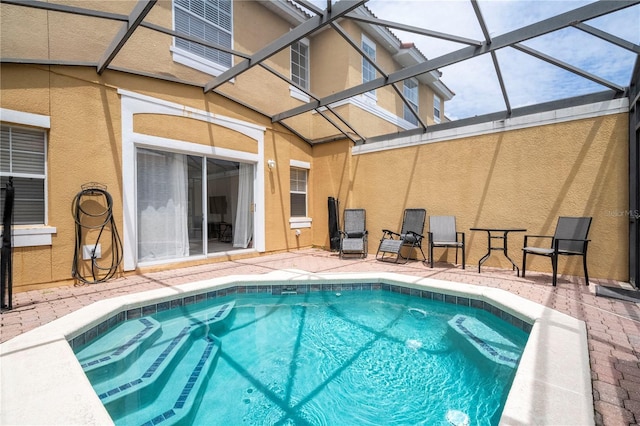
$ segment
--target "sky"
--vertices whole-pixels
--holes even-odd
[[[496,53],[508,94],[511,107],[515,108],[568,97],[607,90],[605,86],[598,84],[512,48],[499,49]],[[522,43],[528,46],[621,86],[628,86],[637,54],[618,47],[575,28],[568,28]],[[365,4],[378,18],[477,40],[485,40],[470,0],[370,0]],[[505,110],[506,106],[500,88],[491,56],[487,54],[473,59],[439,69],[442,73],[441,79],[456,95],[445,105],[445,114],[452,120]],[[478,4],[492,38],[505,33],[590,3],[583,0],[479,0]],[[587,22],[590,25],[640,45],[640,4]],[[391,29],[402,42],[412,42],[429,60],[468,46],[466,45]],[[327,2],[317,1],[322,8]]]

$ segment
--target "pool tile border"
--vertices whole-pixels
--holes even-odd
[[[277,284],[267,285],[263,284],[237,285],[221,289],[186,296],[130,309],[120,312],[68,341],[73,350],[81,347],[123,322],[128,320],[137,319],[172,309],[191,305],[205,301],[238,294],[265,294],[269,295],[305,294],[315,292],[371,291],[380,290],[451,304],[483,310],[501,319],[527,333],[531,332],[532,324],[505,311],[488,302],[466,296],[458,296],[427,290],[416,289],[400,285],[381,282],[350,282],[346,283],[300,284]]]

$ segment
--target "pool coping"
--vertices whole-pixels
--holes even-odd
[[[378,282],[398,285],[410,289],[431,291],[435,293],[484,301],[511,315],[533,325],[500,421],[504,425],[556,424],[594,425],[594,411],[586,329],[584,322],[501,289],[391,273],[311,273],[299,270],[282,270],[260,275],[234,275],[121,296],[96,302],[81,309],[0,344],[1,403],[0,424],[64,424],[93,425],[114,424],[95,393],[74,354],[69,342],[101,324],[105,324],[119,312],[141,309],[151,303],[161,303],[198,296],[210,291],[224,289],[240,284],[250,287],[258,287],[270,284],[338,284],[348,282]]]

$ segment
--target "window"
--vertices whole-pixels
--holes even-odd
[[[362,79],[363,83],[365,83],[374,80],[376,77],[376,70],[373,64],[376,60],[376,46],[374,42],[373,42],[363,35],[362,42],[362,50],[367,55],[362,57]],[[375,98],[375,90],[366,93]]]
[[[0,185],[4,189],[11,176],[15,191],[13,223],[17,225],[37,224],[41,225],[45,223],[45,148],[46,136],[44,131],[33,129],[2,125],[0,129]],[[2,191],[0,203],[4,209],[5,191]]]
[[[441,117],[441,102],[440,98],[436,95],[434,95],[434,120],[436,123],[440,123]]]
[[[290,213],[291,217],[307,217],[307,169],[291,168],[290,177],[290,197],[291,211]]]
[[[232,49],[232,0],[174,0],[174,16],[176,32],[196,37],[208,42],[214,43]],[[175,47],[227,68],[232,67],[232,55],[228,53],[175,37]]]
[[[405,97],[409,103],[416,113],[419,111],[418,106],[418,82],[414,79],[410,79],[408,80],[404,80],[403,89],[403,93]],[[418,119],[405,103],[404,105],[404,113],[403,115],[405,120],[417,126],[418,126]]]
[[[294,83],[305,89],[309,89],[309,48],[307,40],[301,40],[291,44],[291,78]]]

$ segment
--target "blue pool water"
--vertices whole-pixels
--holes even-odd
[[[97,393],[117,425],[153,424],[240,425],[497,425],[528,334],[486,311],[379,290],[358,292],[318,292],[301,295],[233,295],[124,322],[75,352]]]

